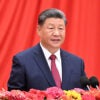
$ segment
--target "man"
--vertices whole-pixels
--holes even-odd
[[[39,43],[35,46],[16,55],[13,59],[13,64],[11,73],[10,78],[8,82],[8,90],[17,89],[23,90],[27,91],[32,88],[42,90],[44,90],[49,87],[56,86],[57,86],[56,80],[58,81],[60,79],[61,84],[60,88],[67,90],[75,88],[81,88],[80,82],[80,78],[83,76],[85,76],[84,67],[84,62],[78,57],[65,51],[60,48],[65,38],[65,33],[67,21],[65,16],[63,12],[57,9],[48,9],[39,14],[37,31],[40,38],[40,43]],[[59,79],[57,79],[53,78],[56,76],[53,75],[51,70],[52,70],[51,66],[52,66],[50,57],[52,54],[56,56],[55,62],[54,66],[56,66],[58,71],[59,77]],[[54,70],[54,74],[56,73]]]

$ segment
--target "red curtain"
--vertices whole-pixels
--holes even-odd
[[[38,36],[36,32],[37,18],[39,13],[44,10],[48,8],[57,8],[65,12],[66,15],[68,20],[68,24],[66,30],[66,39],[62,47],[64,49],[83,58],[83,59],[85,63],[85,69],[88,76],[88,77],[92,76],[96,76],[100,81],[100,74],[99,70],[100,64],[100,60],[99,59],[100,55],[99,50],[100,52],[100,42],[99,44],[100,38],[100,0],[0,0],[0,88],[4,88],[7,89],[7,83],[10,73],[12,61],[12,57],[17,53],[35,45],[39,40]]]

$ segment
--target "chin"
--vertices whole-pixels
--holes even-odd
[[[52,47],[56,49],[59,49],[60,47],[60,45],[53,45]]]

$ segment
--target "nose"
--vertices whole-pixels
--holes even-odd
[[[53,35],[59,35],[59,30],[57,29],[55,29]]]

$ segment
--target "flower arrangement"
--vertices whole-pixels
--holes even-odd
[[[0,100],[100,100],[100,90],[95,90],[97,89],[89,91],[85,91],[81,89],[77,88],[70,90],[63,90],[57,87],[49,87],[51,88],[47,88],[45,91],[33,89],[30,89],[28,92],[19,90],[13,90],[9,91],[5,90],[4,89],[0,90]]]
[[[69,91],[64,91],[67,96],[68,97],[72,99],[72,98],[76,100],[82,100],[81,96],[82,95],[74,90],[67,90]]]

